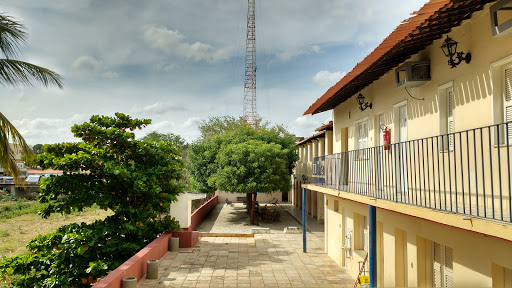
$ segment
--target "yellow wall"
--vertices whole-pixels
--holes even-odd
[[[399,278],[404,280],[408,287],[428,287],[432,285],[432,273],[428,271],[428,261],[432,262],[430,245],[434,242],[453,248],[453,264],[455,283],[455,287],[491,287],[493,279],[493,264],[512,270],[512,242],[448,226],[382,209],[377,209],[377,221],[381,223],[383,247],[382,252],[383,264],[381,268],[384,287],[402,286],[402,282],[394,281]],[[329,204],[326,211],[327,216],[325,224],[329,234],[326,240],[328,247],[327,251],[329,256],[341,266],[343,266],[343,253],[341,248],[344,238],[343,231],[347,229],[355,232],[354,214],[367,215],[368,205],[332,196],[326,195]],[[347,272],[355,278],[358,272],[358,261],[363,261],[367,251],[359,250],[353,250],[351,258],[347,258]],[[338,213],[333,210],[335,202],[339,203]],[[346,218],[346,227],[343,227],[343,214]],[[498,271],[495,267],[494,274],[501,275]],[[404,267],[401,271],[395,267]],[[357,241],[353,236],[352,241]]]
[[[393,105],[407,100],[408,128],[408,139],[411,140],[440,134],[439,130],[438,87],[448,82],[453,81],[455,104],[454,116],[455,120],[455,131],[459,131],[493,124],[492,87],[490,64],[508,56],[512,55],[512,37],[492,37],[490,28],[489,5],[482,11],[475,13],[471,19],[464,21],[462,25],[453,29],[448,35],[459,43],[457,51],[471,52],[472,60],[470,64],[462,63],[457,68],[451,69],[447,63],[447,59],[440,48],[445,38],[434,41],[433,44],[406,61],[431,60],[431,76],[432,80],[418,87],[408,89],[415,98],[424,98],[424,100],[415,100],[408,96],[404,88],[396,88],[395,81],[394,69],[361,91],[368,101],[373,104],[373,109],[367,109],[363,112],[359,111],[356,99],[357,94],[338,106],[333,110],[334,130],[334,153],[341,152],[342,138],[341,129],[348,127],[349,150],[354,150],[354,127],[353,122],[369,116],[369,146],[374,146],[376,134],[375,116],[384,113],[385,121],[391,128],[392,138],[396,132],[393,126]]]

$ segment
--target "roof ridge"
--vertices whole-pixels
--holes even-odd
[[[334,96],[337,92],[331,93],[333,89],[338,91],[353,80],[363,72],[372,66],[382,58],[386,53],[390,51],[401,42],[407,39],[409,35],[415,31],[425,23],[433,16],[443,8],[452,2],[449,0],[431,0],[423,5],[419,10],[412,13],[413,16],[406,19],[391,32],[376,48],[361,61],[356,64],[353,69],[349,72],[334,85],[332,86],[305,111],[304,115],[313,114],[329,99]],[[395,40],[395,36],[400,36],[403,32],[403,37],[398,37]],[[384,48],[390,46],[388,49]],[[408,25],[414,25],[411,27]]]

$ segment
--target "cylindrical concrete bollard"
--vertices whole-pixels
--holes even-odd
[[[137,288],[137,278],[135,277],[127,277],[122,279],[122,288]]]
[[[173,252],[178,252],[179,250],[179,237],[171,237],[170,240],[170,251]]]
[[[158,277],[159,264],[159,260],[148,260],[147,263],[147,270],[146,279],[157,279]]]

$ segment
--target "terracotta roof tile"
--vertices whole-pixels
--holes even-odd
[[[424,5],[421,9],[413,13],[411,17],[405,20],[379,45],[338,82],[327,90],[324,94],[313,103],[304,114],[315,114],[332,109],[376,80],[393,68],[431,44],[433,40],[440,38],[454,27],[458,26],[464,20],[470,17],[474,12],[482,9],[484,5],[493,1],[487,0],[432,0]]]

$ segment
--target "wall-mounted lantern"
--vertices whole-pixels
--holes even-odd
[[[465,61],[468,65],[471,61],[471,53],[457,52],[457,46],[458,42],[454,40],[447,36],[441,48],[446,57],[449,57],[448,64],[453,68],[457,67],[462,61]],[[463,55],[466,54],[465,56]]]
[[[356,99],[359,105],[360,110],[363,111],[367,109],[365,108],[369,108],[372,109],[372,104],[367,102],[364,102],[365,98],[363,94],[362,96],[361,92],[357,97]]]

